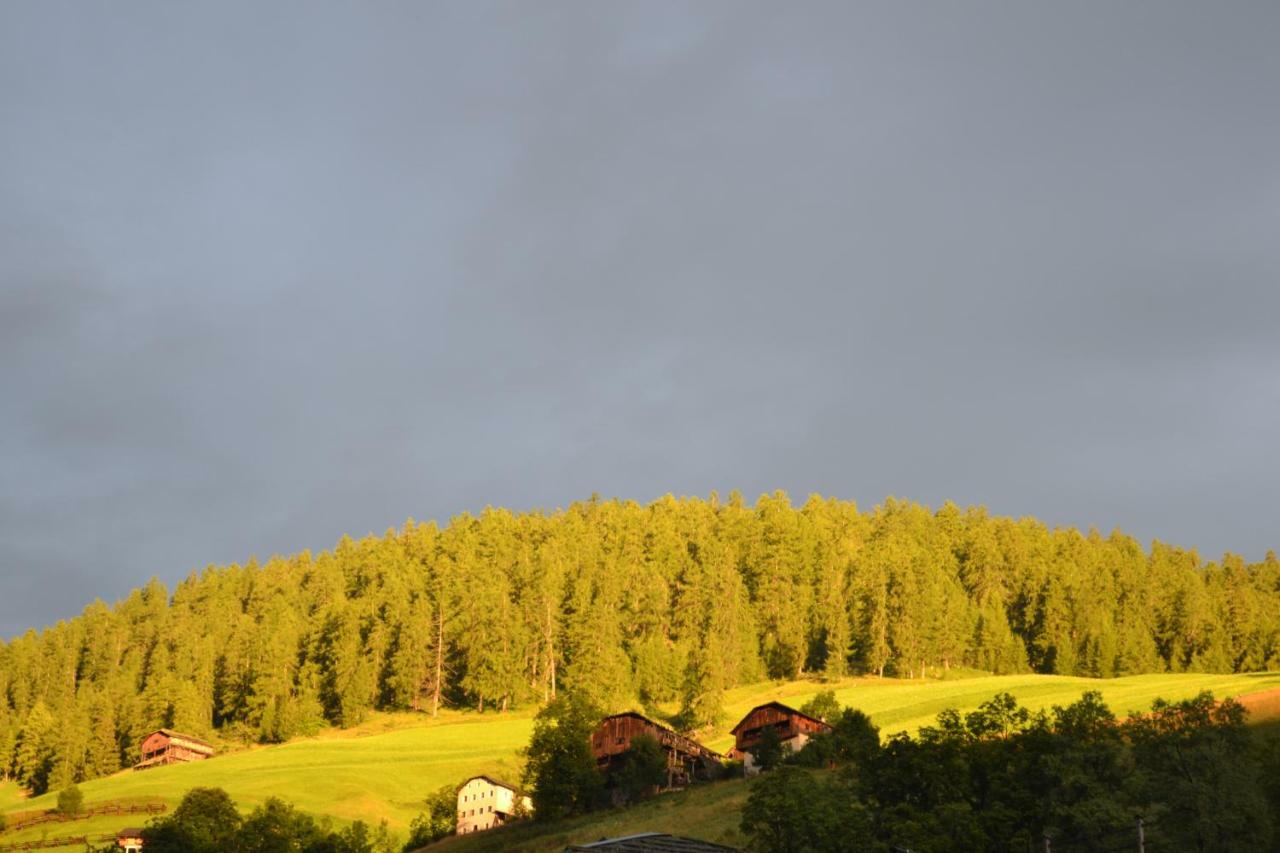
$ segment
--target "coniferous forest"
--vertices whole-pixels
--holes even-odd
[[[727,499],[664,498],[651,504],[593,499],[553,513],[488,510],[455,518],[447,527],[412,521],[379,537],[341,540],[333,550],[204,569],[169,590],[155,579],[112,607],[96,601],[75,618],[0,645],[0,770],[38,792],[115,771],[136,761],[140,735],[161,725],[234,740],[275,742],[328,725],[352,726],[372,710],[466,707],[492,713],[546,701],[562,690],[583,694],[604,708],[678,702],[690,728],[716,721],[725,688],[766,678],[862,673],[917,677],[961,666],[1006,673],[1026,671],[1098,676],[1167,671],[1241,671],[1280,667],[1280,563],[1273,554],[1252,565],[1233,555],[1205,563],[1195,552],[1155,542],[1148,548],[1119,531],[1106,536],[944,504],[939,510],[892,499],[868,513],[845,501],[812,497],[798,508],[780,491],[748,505],[735,493]]]

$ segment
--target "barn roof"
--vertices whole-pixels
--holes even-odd
[[[188,734],[165,728],[161,728],[151,732],[146,737],[159,733],[171,738],[178,738],[192,742],[212,748],[213,745],[201,738]]]
[[[666,732],[675,737],[688,742],[708,754],[715,756],[721,755],[690,737],[681,734],[670,727],[654,720],[636,711],[627,711],[606,716],[601,719],[600,724],[608,720],[626,717],[635,718]]]
[[[627,711],[624,712],[612,714],[602,718],[601,723],[605,720],[624,717],[633,717],[648,723],[658,728],[675,733],[670,727],[652,719],[636,711]]]
[[[830,725],[824,721],[804,713],[780,702],[772,701],[752,708],[739,722],[731,731],[730,734],[735,734],[741,729],[752,714],[761,709],[772,707],[789,716],[796,716],[807,719],[826,727],[830,729]]]
[[[523,793],[518,786],[487,774],[478,774],[465,780],[457,786],[457,791],[470,782],[479,779],[483,779],[496,786],[508,789],[515,793],[519,794]]]
[[[570,846],[565,848],[565,853],[578,853],[578,851],[608,851],[612,853],[735,853],[739,849],[691,838],[681,837],[662,833],[651,832],[602,840],[592,843]]]

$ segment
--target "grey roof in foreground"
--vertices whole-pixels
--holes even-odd
[[[696,839],[680,837],[662,833],[651,832],[602,840],[588,844],[572,845],[565,848],[565,853],[578,853],[578,851],[599,851],[599,853],[736,853],[739,849]]]

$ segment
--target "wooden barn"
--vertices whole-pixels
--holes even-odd
[[[458,787],[456,834],[461,835],[492,828],[507,822],[513,818],[519,805],[525,814],[531,814],[532,808],[531,798],[521,793],[517,787],[487,775],[480,775],[467,780]]]
[[[693,781],[711,778],[722,760],[721,755],[659,723],[636,712],[627,712],[604,717],[591,737],[592,750],[599,768],[607,773],[631,746],[632,739],[640,735],[648,735],[658,742],[667,754],[668,774],[667,787],[681,787]]]
[[[199,738],[167,729],[158,729],[145,737],[141,743],[141,761],[134,767],[135,771],[156,766],[202,760],[213,756],[215,751],[212,745]]]
[[[758,772],[750,751],[759,743],[765,730],[772,727],[785,750],[798,751],[805,745],[813,734],[832,731],[832,727],[826,723],[779,702],[772,702],[753,708],[731,731],[735,738],[735,745],[729,757],[742,760],[747,776]]]

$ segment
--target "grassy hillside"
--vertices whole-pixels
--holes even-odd
[[[978,676],[954,680],[913,681],[893,679],[857,679],[830,685],[801,682],[740,688],[730,692],[726,706],[728,723],[719,734],[704,738],[708,746],[723,750],[733,743],[726,731],[754,705],[776,699],[798,707],[823,689],[834,689],[840,704],[857,707],[869,714],[885,735],[901,731],[914,732],[922,726],[932,724],[938,712],[951,706],[969,710],[1000,692],[1009,692],[1032,711],[1070,703],[1087,690],[1100,690],[1106,703],[1119,715],[1148,710],[1154,698],[1183,699],[1207,688],[1220,698],[1269,690],[1280,685],[1280,672],[1218,675],[1190,674],[1164,674],[1133,676],[1108,680],[1048,675]]]
[[[937,711],[949,706],[970,708],[1003,689],[1016,695],[1022,704],[1037,709],[1076,700],[1083,689],[1101,689],[1108,703],[1119,713],[1147,709],[1154,698],[1180,699],[1209,688],[1219,696],[1254,694],[1246,700],[1260,744],[1273,739],[1280,750],[1280,672],[1240,677],[1244,682],[1225,681],[1233,677],[1153,675],[1105,681],[1037,676],[971,678],[960,682],[915,683],[887,681],[847,685],[836,691],[843,704],[853,704],[851,693],[860,696],[860,703],[887,732],[916,729],[933,721]],[[543,826],[530,822],[510,826],[490,833],[448,838],[428,849],[442,853],[480,853],[491,849],[515,853],[559,853],[566,845],[586,843],[604,838],[651,831],[685,835],[734,846],[746,843],[738,827],[742,808],[749,793],[749,783],[739,779],[701,786],[653,800],[631,809],[607,811]],[[813,695],[814,684],[785,684],[744,698],[747,709],[763,697],[799,702]]]
[[[449,712],[436,720],[413,714],[380,715],[358,728],[224,755],[207,762],[135,772],[128,771],[82,784],[87,806],[110,800],[156,797],[174,805],[191,786],[217,786],[226,789],[244,810],[271,796],[279,796],[312,813],[344,820],[387,821],[403,834],[427,792],[483,771],[514,779],[519,773],[517,750],[524,746],[532,729],[532,711],[504,715]],[[1154,697],[1183,698],[1207,688],[1219,696],[1248,694],[1280,687],[1280,673],[1238,675],[1147,675],[1108,680],[1032,675],[974,677],[954,680],[915,682],[886,679],[851,679],[832,685],[842,703],[865,709],[886,734],[929,724],[944,707],[972,708],[997,692],[1009,691],[1031,709],[1070,702],[1087,689],[1098,689],[1117,713],[1146,709]],[[602,815],[580,822],[557,825],[549,836],[539,827],[514,830],[509,842],[533,844],[529,849],[561,849],[567,840],[595,840],[603,835],[655,829],[729,839],[735,831],[737,806],[746,793],[742,784],[728,782],[663,799],[640,809]],[[826,686],[811,682],[789,682],[740,687],[729,693],[724,725],[704,738],[714,749],[729,745],[728,729],[753,705],[775,698],[799,706]],[[36,827],[2,836],[5,842],[59,835],[105,833],[139,821],[115,817]],[[0,787],[0,810],[8,812],[53,808],[57,794],[24,801],[12,785]]]
[[[382,715],[360,729],[332,732],[282,745],[249,749],[197,763],[140,771],[127,771],[81,784],[87,805],[124,798],[161,797],[174,806],[187,789],[198,786],[216,786],[226,789],[243,809],[250,809],[270,796],[280,796],[306,811],[346,821],[359,820],[375,823],[384,818],[403,835],[411,818],[421,810],[421,800],[429,791],[479,772],[516,776],[516,751],[525,745],[532,729],[531,712],[504,716],[450,713],[435,721],[415,715]],[[132,821],[120,818],[97,817],[72,823],[49,825],[0,836],[5,841],[74,834],[111,832]],[[51,808],[56,805],[56,792],[18,804],[10,786],[0,795],[5,811]]]
[[[632,808],[606,811],[544,825],[533,822],[520,822],[488,832],[449,837],[426,848],[434,853],[476,853],[499,850],[509,853],[560,853],[567,845],[587,843],[605,838],[655,831],[697,838],[739,847],[745,840],[738,828],[742,808],[749,793],[749,785],[744,779],[733,779],[696,787],[655,798]]]

